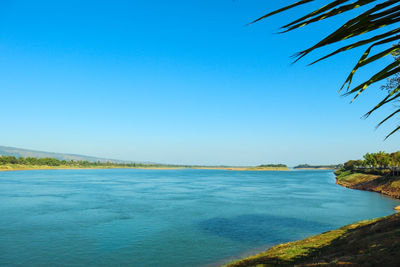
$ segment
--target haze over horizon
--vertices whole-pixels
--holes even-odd
[[[389,105],[366,120],[359,119],[383,97],[377,86],[350,105],[351,98],[342,98],[337,92],[362,50],[355,50],[310,67],[305,67],[317,54],[292,65],[291,55],[313,44],[326,33],[325,26],[332,28],[336,19],[285,35],[274,35],[279,26],[304,13],[302,8],[247,27],[245,24],[271,10],[281,7],[282,3],[258,0],[250,1],[112,1],[81,2],[82,1],[3,1],[0,5],[0,88],[3,110],[7,113],[2,118],[1,145],[43,151],[78,154],[117,159],[172,164],[223,165],[256,165],[266,163],[282,163],[292,166],[299,164],[335,164],[358,158],[368,152],[400,150],[400,133],[383,142],[386,135],[397,124],[392,122],[375,131],[374,127],[393,107]],[[363,81],[374,68],[362,70],[356,80]]]
[[[97,161],[100,160],[103,162],[108,161],[127,162],[159,164],[183,165],[216,166],[235,166],[239,167],[244,166],[255,166],[265,164],[284,164],[286,162],[261,162],[257,164],[250,165],[239,164],[235,165],[223,164],[194,164],[188,163],[184,164],[169,162],[171,163],[148,161],[144,162],[144,161],[137,160],[121,159],[106,157],[99,157],[95,155],[85,155],[74,153],[65,153],[58,151],[46,151],[29,149],[3,146],[0,146],[0,155],[11,156],[15,156],[8,153],[3,153],[5,148],[11,149],[15,152],[21,152],[21,155],[17,156],[26,157],[34,157],[38,158],[45,157],[70,160],[70,159],[79,160]],[[306,162],[290,165],[286,164],[289,168],[290,167],[294,167],[301,164],[318,165],[335,165],[343,163],[320,163],[310,164]],[[23,153],[27,151],[32,153],[25,155]],[[67,156],[75,156],[79,158],[72,158]],[[34,153],[40,153],[37,155]]]

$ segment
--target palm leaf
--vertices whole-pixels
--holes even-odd
[[[282,33],[287,32],[305,26],[309,24],[329,18],[345,12],[348,11],[355,9],[375,1],[376,0],[360,0],[356,2],[351,4],[332,9],[320,15],[315,17],[314,18],[312,14],[307,15],[300,19],[296,20],[296,24],[293,22],[282,27],[287,29],[281,32]],[[329,5],[326,6],[320,9],[325,11]],[[334,1],[337,2],[348,2],[346,1]],[[339,3],[337,3],[337,4],[333,6],[339,6]]]
[[[307,15],[300,18],[288,24],[281,27],[282,28],[288,28],[293,25],[296,24],[300,23],[299,22],[307,20],[315,16],[327,11],[340,5],[341,4],[342,4],[349,1],[350,0],[336,0],[329,4],[324,6],[323,7],[316,10]]]
[[[280,13],[298,6],[301,5],[314,1],[315,0],[304,0],[297,2],[293,4],[277,10],[269,13],[255,20],[250,23],[249,24],[249,25],[266,18],[274,15]]]
[[[343,52],[362,46],[369,44],[387,37],[400,33],[400,27],[399,29],[395,29],[391,31],[366,39],[359,41],[343,47],[309,64],[310,65],[312,65],[318,62],[333,56],[342,52]],[[392,37],[395,41],[398,36],[394,37]]]
[[[399,130],[400,130],[400,126],[398,126],[398,127],[394,129],[391,133],[386,136],[385,140],[388,139],[388,138]]]
[[[396,67],[400,65],[400,62],[396,61],[394,63],[390,64],[382,70],[377,73],[377,74],[373,75],[370,79],[363,83],[357,86],[350,91],[345,94],[345,95],[349,95],[353,93],[358,92],[352,101],[353,101],[366,89],[372,84],[376,82],[380,81],[391,76],[400,71],[400,67]]]
[[[331,0],[328,4],[316,9],[301,17],[281,27],[281,33],[292,31],[299,28],[363,7],[368,9],[355,16],[346,22],[330,34],[312,46],[296,54],[296,62],[317,49],[352,38],[360,36],[366,33],[393,25],[397,25],[400,21],[400,0],[388,0],[384,1],[370,0]],[[311,65],[343,52],[362,46],[370,45],[361,56],[343,84],[339,91],[347,84],[347,92],[345,95],[355,94],[353,101],[370,86],[384,79],[389,78],[400,72],[400,60],[389,64],[379,71],[366,81],[350,89],[353,78],[355,74],[360,68],[374,63],[400,49],[400,44],[389,47],[384,47],[373,55],[370,55],[373,48],[374,48],[400,40],[400,27],[396,27],[379,34],[376,34],[371,37],[356,41],[341,47],[309,64]],[[400,86],[393,90],[371,110],[363,116],[366,117],[384,105],[393,101],[400,97]],[[315,1],[311,0],[303,0],[269,13],[253,21],[250,24],[288,10]],[[377,125],[378,127],[391,118],[400,112],[400,109],[386,117],[386,118]],[[390,133],[387,137],[400,130],[400,125]],[[375,1],[378,4],[372,5]]]
[[[369,64],[378,59],[379,58],[376,58],[378,54],[372,57],[368,58],[369,55],[372,49],[376,46],[384,44],[395,41],[400,39],[400,35],[396,35],[398,36],[391,37],[375,43],[368,47],[368,49],[364,52],[362,56],[345,81],[339,91],[340,92],[347,83],[348,85],[347,91],[348,89],[349,91],[351,84],[352,80],[355,73],[359,68],[368,64]],[[392,47],[397,48],[400,46],[396,45]],[[395,50],[391,51],[394,52]]]
[[[382,106],[400,97],[400,93],[397,93],[400,89],[400,86],[399,86],[391,92],[380,102],[371,110],[364,115],[363,117],[366,118],[370,116],[373,112]],[[391,98],[390,97],[395,94],[396,92],[397,94],[395,96]]]

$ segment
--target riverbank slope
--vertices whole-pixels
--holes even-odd
[[[341,228],[318,235],[307,238],[303,240],[277,245],[262,253],[225,265],[231,267],[254,266],[334,266],[342,265],[357,266],[400,266],[400,214],[399,213],[378,219],[359,222],[345,226]]]
[[[384,175],[378,175],[365,173],[357,171],[349,170],[335,170],[336,178],[336,183],[342,186],[353,189],[369,191],[377,192],[388,196],[394,198],[400,199],[400,177],[396,176]]]
[[[348,225],[338,229],[307,238],[303,240],[282,244],[273,247],[262,253],[228,264],[229,267],[256,266],[337,266],[341,265],[360,266],[400,266],[400,212],[393,215],[377,219],[360,222]],[[378,192],[394,198],[400,198],[400,177],[392,177],[388,175],[377,175],[348,170],[335,170],[337,184],[354,189]]]

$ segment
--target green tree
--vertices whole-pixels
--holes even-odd
[[[368,154],[364,155],[364,161],[366,166],[371,167],[375,167],[377,166],[377,162],[375,156],[373,154],[367,153]]]
[[[392,165],[395,166],[399,166],[400,164],[400,151],[398,151],[396,152],[391,154],[392,161]]]
[[[352,170],[363,165],[362,162],[363,161],[357,160],[350,160],[345,163],[344,164],[344,168],[347,170]]]
[[[397,60],[384,66],[367,80],[353,87],[352,86],[352,81],[355,74],[359,69],[377,62],[376,61],[399,51],[400,29],[397,24],[400,22],[400,1],[392,0],[381,1],[375,0],[331,0],[325,5],[320,7],[301,17],[290,22],[282,27],[282,32],[287,32],[351,11],[356,11],[352,17],[347,21],[314,45],[307,49],[298,53],[296,61],[316,50],[327,46],[357,37],[360,37],[352,42],[326,54],[326,55],[311,63],[312,64],[349,50],[359,47],[369,45],[356,64],[340,89],[346,88],[346,95],[353,95],[353,101],[370,86],[385,79],[394,79],[400,71],[400,61]],[[400,86],[396,84],[387,89],[387,95],[382,99],[369,111],[363,117],[368,117],[375,111],[388,103],[394,101],[400,97]],[[263,16],[252,22],[253,23],[271,16],[302,5],[317,1],[314,0],[302,0],[274,11]],[[387,115],[385,119],[380,122],[377,127],[386,122],[400,112],[400,108],[398,108],[392,113]],[[363,38],[365,34],[379,29],[380,31],[371,36]],[[399,126],[387,135],[387,138],[399,130]],[[376,50],[375,54],[371,54],[372,50]]]
[[[374,154],[378,167],[382,167],[387,166],[390,164],[390,158],[388,154],[382,151],[378,151],[380,152]]]

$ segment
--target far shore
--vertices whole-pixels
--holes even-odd
[[[335,170],[335,168],[293,168],[296,170]]]
[[[280,168],[270,167],[266,168],[252,167],[193,167],[165,167],[167,166],[159,167],[128,167],[118,166],[112,167],[114,166],[106,167],[81,167],[59,166],[55,167],[47,166],[29,166],[25,167],[19,166],[16,167],[12,166],[8,166],[5,168],[2,166],[0,166],[0,172],[7,171],[15,171],[38,170],[65,170],[72,169],[70,170],[87,169],[129,169],[152,170],[176,170],[187,169],[210,170],[217,170],[240,171],[291,171],[287,168]]]
[[[183,167],[125,167],[121,166],[109,167],[79,167],[59,166],[55,167],[45,166],[31,167],[33,166],[27,167],[21,167],[3,168],[0,165],[0,172],[3,171],[14,171],[35,170],[67,170],[72,169],[70,170],[75,170],[84,169],[82,170],[89,169],[141,169],[162,170],[169,170],[182,169],[186,169]]]
[[[239,171],[290,171],[290,169],[289,168],[281,167],[214,167],[210,166],[212,167],[193,167],[189,169],[195,169],[214,170],[220,170]]]

